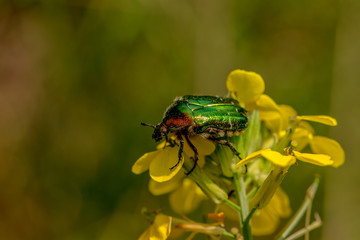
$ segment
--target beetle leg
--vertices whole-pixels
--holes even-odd
[[[196,148],[190,141],[186,133],[185,135],[184,135],[187,142],[191,148],[194,152],[194,156],[193,161],[194,159],[194,164],[192,168],[191,168],[189,172],[188,172],[184,174],[189,175],[195,168],[197,164],[198,158],[198,152]]]
[[[182,134],[178,134],[178,138],[180,142],[180,146],[178,154],[178,162],[172,167],[170,167],[170,171],[171,170],[178,166],[178,165],[181,161],[182,159],[182,155],[183,151],[184,141],[181,135]]]
[[[209,139],[218,143],[218,144],[225,145],[230,148],[231,151],[236,155],[239,160],[243,160],[242,159],[240,156],[240,154],[236,149],[233,144],[225,139],[219,139],[215,137],[211,137],[213,138],[209,138]],[[247,166],[245,163],[245,175],[247,172]]]
[[[230,148],[230,150],[240,159],[238,160],[242,160],[242,157],[241,159],[240,154],[236,149],[233,144],[225,139],[221,139],[214,137],[210,137],[209,140],[211,140],[219,144],[224,145],[225,145]]]

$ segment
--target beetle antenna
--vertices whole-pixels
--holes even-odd
[[[146,126],[147,126],[151,127],[155,129],[157,127],[155,126],[150,124],[142,123],[141,124],[141,125]]]

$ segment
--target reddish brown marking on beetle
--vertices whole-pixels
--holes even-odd
[[[176,126],[187,126],[191,125],[192,121],[193,120],[185,115],[180,118],[172,118],[165,122],[165,125],[170,126],[172,124]]]

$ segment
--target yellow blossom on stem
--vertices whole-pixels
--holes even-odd
[[[176,176],[168,181],[164,182],[157,182],[150,178],[149,185],[149,191],[154,195],[160,195],[170,193],[169,198],[170,205],[172,209],[176,212],[180,214],[184,214],[189,213],[193,211],[198,207],[201,202],[207,198],[200,188],[197,186],[195,182],[188,178],[184,178],[185,174],[177,174]]]
[[[289,198],[285,192],[279,187],[275,192],[273,196],[269,202],[268,205],[261,209],[257,209],[253,215],[251,219],[251,228],[253,235],[259,236],[268,235],[274,233],[277,229],[281,218],[286,218],[290,216],[292,211],[291,212],[290,202]],[[225,219],[230,219],[236,221],[238,220],[238,214],[226,205],[222,204],[220,208],[224,213]]]
[[[147,229],[139,238],[139,240],[164,240],[170,238],[176,238],[180,236],[186,232],[191,232],[191,235],[186,239],[192,239],[195,235],[200,233],[208,235],[212,239],[219,239],[223,236],[231,236],[233,239],[233,235],[229,233],[218,223],[211,224],[203,223],[196,222],[189,219],[184,216],[184,219],[168,216],[160,213],[154,216],[154,214],[144,213],[147,214],[152,215],[151,218],[154,218],[153,222]]]
[[[187,178],[185,178],[182,183],[181,187],[180,187],[169,196],[170,204],[171,208],[176,212],[180,214],[184,214],[189,213],[193,211],[198,207],[201,202],[207,198],[205,194],[202,191],[196,184],[195,182]]]
[[[338,167],[342,165],[345,161],[345,155],[344,151],[341,146],[338,142],[332,139],[326,137],[320,136],[314,136],[311,138],[310,145],[311,148],[314,153],[323,153],[329,155],[334,162],[332,166],[334,167]]]
[[[315,115],[313,116],[309,115],[307,116],[297,116],[296,119],[299,120],[304,120],[309,121],[316,122],[331,126],[336,126],[337,124],[337,120],[329,116],[321,115]]]
[[[157,214],[154,220],[154,221],[149,227],[139,238],[139,240],[163,240],[167,239],[170,234],[171,231],[172,217],[161,214]]]
[[[282,118],[279,107],[271,97],[263,93],[265,89],[265,85],[263,79],[259,74],[242,70],[235,70],[230,73],[227,79],[227,87],[232,97],[238,100],[240,104],[245,107],[249,111],[258,110],[260,115],[261,120],[264,121],[266,126],[274,132],[279,132],[282,125]]]
[[[292,151],[289,155],[284,155],[276,151],[268,149],[262,149],[251,154],[247,157],[235,165],[235,167],[240,167],[257,158],[262,157],[273,163],[275,166],[250,202],[250,209],[255,208],[261,209],[267,205],[280,185],[287,172],[289,167],[296,162],[296,159],[310,163],[320,166],[328,166],[333,164],[333,160],[331,160],[330,156],[322,154],[317,154],[301,153],[296,151]]]
[[[345,155],[344,151],[341,146],[338,142],[332,139],[326,137],[314,135],[314,131],[308,123],[304,122],[300,122],[299,126],[295,130],[292,138],[292,142],[296,147],[296,149],[300,150],[304,148],[309,144],[311,149],[313,153],[329,155],[333,161],[332,167],[338,167],[342,165],[345,161]],[[300,119],[310,121],[314,121],[333,126],[333,124],[336,124],[336,120],[330,117],[326,116],[302,116],[299,118],[297,117],[298,121]]]
[[[218,239],[225,237],[232,239],[238,239],[251,240],[253,235],[261,236],[275,233],[281,218],[288,217],[291,213],[289,199],[279,186],[290,168],[298,160],[320,166],[341,166],[345,160],[345,154],[339,143],[332,139],[316,135],[309,122],[319,123],[331,126],[337,126],[336,119],[323,115],[300,115],[289,105],[279,105],[269,96],[264,93],[265,89],[264,81],[259,74],[242,70],[235,70],[229,74],[226,83],[230,96],[238,101],[240,105],[245,108],[248,114],[247,127],[240,136],[232,136],[231,132],[227,132],[225,136],[211,141],[196,134],[190,137],[198,152],[199,159],[195,168],[193,158],[195,151],[184,141],[183,154],[179,154],[180,147],[179,140],[170,134],[171,140],[160,144],[155,151],[144,154],[135,163],[132,168],[133,173],[138,174],[148,170],[151,178],[149,184],[149,191],[155,195],[170,193],[169,198],[170,204],[174,211],[180,214],[190,213],[206,198],[219,206],[214,213],[208,214],[208,218],[217,221],[211,224],[205,223],[198,223],[186,218],[181,219],[156,213],[145,213],[152,221],[151,226],[141,235],[140,240],[160,240],[179,236],[185,232],[190,232],[189,240],[199,233],[207,234],[210,239]],[[306,232],[305,239],[309,231],[314,229],[310,223],[311,203],[310,195],[280,233],[282,240],[295,235],[290,235],[306,212],[305,228],[301,230]],[[238,222],[238,230],[230,233],[225,230],[224,223],[224,218],[230,218],[233,214]],[[318,178],[314,183],[311,193],[315,194],[318,183]],[[247,164],[248,174],[243,174],[242,169],[237,169]],[[303,152],[306,146],[310,147],[312,153]],[[235,155],[240,155],[243,159],[236,163],[237,159]],[[230,120],[230,131],[234,125]],[[236,151],[231,151],[229,146],[233,147]],[[183,173],[192,171],[188,176]],[[221,128],[221,124],[212,126]],[[296,235],[303,234],[299,230]],[[221,208],[225,213],[219,212]]]
[[[132,172],[136,174],[140,174],[148,170],[152,179],[158,182],[163,182],[167,181],[171,179],[180,171],[182,167],[184,162],[183,156],[179,162],[178,154],[179,150],[179,146],[175,145],[176,146],[168,146],[149,153],[145,154],[138,159],[132,167]],[[208,155],[212,153],[215,149],[214,144],[210,141],[200,136],[195,136],[190,139],[197,149],[200,156]],[[189,156],[193,156],[193,152],[186,142],[184,145],[184,152]]]
[[[284,155],[276,151],[272,150],[268,148],[267,149],[263,149],[255,152],[251,154],[247,157],[236,164],[235,167],[240,167],[257,158],[261,156],[270,161],[275,165],[282,167],[288,167],[295,163],[296,159],[310,163],[320,166],[328,166],[333,164],[333,161],[330,156],[322,154],[317,154],[303,153],[295,151],[292,151],[293,155],[292,154],[288,155]]]
[[[163,182],[158,182],[150,178],[148,188],[151,193],[156,196],[166,194],[174,191],[180,187],[184,178],[185,174],[181,174],[181,171],[180,173],[174,176],[174,177],[167,181]]]
[[[299,151],[300,151],[306,147],[309,143],[310,140],[314,134],[315,131],[314,130],[311,125],[307,122],[301,121],[298,125],[293,132],[291,139],[291,144]]]
[[[233,98],[238,100],[241,105],[249,104],[257,100],[264,91],[265,87],[264,81],[260,75],[256,73],[242,70],[233,70],[229,75],[226,82],[227,87]]]
[[[284,191],[280,188],[278,188],[267,206],[261,209],[256,210],[251,220],[251,226],[253,234],[259,236],[267,235],[271,234],[275,232],[280,222],[280,218],[284,218],[289,217],[291,213],[290,202],[289,198]]]

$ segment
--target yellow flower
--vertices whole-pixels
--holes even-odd
[[[330,156],[333,161],[332,167],[338,167],[342,165],[345,161],[345,155],[344,151],[341,146],[338,142],[332,139],[326,137],[320,136],[314,136],[314,131],[310,125],[302,121],[295,130],[294,134],[292,138],[292,142],[296,147],[296,148],[300,150],[304,148],[309,144],[312,152],[320,154],[325,154]],[[304,120],[317,122],[332,126],[334,126],[337,124],[336,120],[330,117],[326,116],[298,116],[297,119],[300,120]]]
[[[184,178],[182,174],[178,174],[173,178],[166,182],[157,182],[151,179],[150,178],[149,185],[149,190],[152,194],[156,195],[160,195],[172,192],[169,197],[170,205],[172,209],[176,212],[180,214],[186,214],[191,212],[195,210],[206,197],[206,196],[202,191],[196,184],[195,182],[188,178]]]
[[[332,139],[326,137],[318,136],[313,136],[310,141],[310,145],[312,152],[317,153],[321,153],[329,155],[334,162],[332,166],[334,167],[338,167],[342,165],[345,161],[345,155],[344,151],[341,146],[338,142]]]
[[[172,217],[161,214],[157,214],[154,220],[154,221],[149,227],[139,238],[139,240],[163,240],[167,239],[170,234],[171,230],[172,221]]]
[[[171,179],[179,172],[182,167],[184,162],[183,156],[179,162],[178,154],[179,150],[179,146],[173,146],[175,147],[168,146],[149,153],[145,154],[138,159],[132,167],[132,172],[136,174],[140,174],[148,170],[152,179],[158,182],[163,182],[167,181]],[[206,139],[199,136],[195,136],[190,139],[197,149],[200,156],[208,155],[212,153],[215,149],[215,145],[210,141]],[[193,156],[193,152],[189,145],[186,142],[184,145],[184,152],[189,156]]]
[[[205,194],[202,191],[196,184],[195,182],[187,178],[185,178],[182,183],[181,187],[179,188],[175,191],[169,196],[170,204],[171,208],[176,212],[180,214],[184,214],[189,213],[193,211],[199,206],[201,202],[207,198]]]
[[[164,240],[170,238],[175,238],[180,237],[183,233],[188,232],[192,232],[188,239],[192,239],[196,234],[201,233],[208,235],[213,239],[219,239],[226,230],[217,223],[213,224],[207,224],[195,222],[187,218],[185,220],[169,216],[162,214],[157,214],[153,222],[143,234],[139,238],[139,240]]]
[[[314,134],[315,132],[311,125],[307,122],[301,121],[295,129],[291,139],[292,140],[291,144],[299,151],[300,151],[306,147],[309,143],[310,139]]]
[[[318,115],[320,116],[296,116],[296,112],[294,109],[286,105],[277,105],[275,101],[270,97],[263,93],[265,89],[265,85],[261,76],[253,72],[249,72],[242,70],[235,70],[230,73],[227,79],[227,87],[232,97],[238,100],[241,105],[245,107],[249,112],[256,108],[259,112],[260,118],[264,123],[266,127],[276,134],[280,134],[282,131],[286,130],[292,117],[296,117],[296,120],[299,122],[303,120],[317,122],[331,126],[336,126],[337,124],[336,120],[328,116]]]
[[[149,184],[148,186],[149,190],[152,194],[156,196],[166,194],[172,192],[181,186],[183,180],[185,175],[186,174],[178,174],[174,176],[174,177],[169,180],[165,182],[158,182],[152,179],[149,180]]]
[[[333,161],[330,156],[322,154],[303,153],[293,150],[291,155],[284,155],[276,151],[272,150],[268,148],[267,149],[263,149],[255,152],[251,154],[236,164],[235,167],[240,167],[257,158],[261,156],[273,163],[275,165],[285,168],[290,166],[296,162],[296,159],[317,165],[322,166],[328,166],[333,164]]]
[[[314,116],[297,116],[296,119],[299,120],[305,120],[309,121],[316,122],[331,126],[336,126],[337,124],[337,123],[336,119],[333,118],[328,116],[322,115],[316,115]]]
[[[265,89],[265,85],[263,79],[259,74],[242,70],[234,70],[228,76],[226,84],[231,96],[239,101],[240,105],[244,107],[249,111],[256,109],[259,111],[261,121],[264,121],[265,125],[274,132],[278,133],[282,125],[282,118],[281,114],[280,109],[273,99],[267,95],[263,93]]]
[[[253,215],[251,219],[251,227],[253,235],[259,236],[271,234],[275,232],[279,224],[281,218],[286,218],[290,216],[291,212],[290,201],[286,193],[279,187],[275,192],[275,193],[269,202],[267,206],[261,209],[257,209]],[[239,221],[237,212],[232,209],[228,206],[224,204],[220,205],[220,210],[224,211],[225,219],[230,219],[235,221]]]
[[[267,206],[261,209],[256,210],[251,220],[251,225],[252,233],[258,236],[267,235],[271,234],[275,232],[280,222],[280,218],[284,218],[289,217],[291,213],[290,202],[288,197],[284,191],[280,188],[278,188],[274,195]]]
[[[242,70],[233,70],[229,75],[226,82],[226,85],[233,98],[238,100],[241,105],[251,104],[256,101],[265,90],[265,86],[264,82],[262,78],[259,74]]]
[[[240,167],[257,158],[262,157],[273,163],[275,166],[263,183],[255,195],[250,201],[250,209],[255,208],[255,207],[259,209],[266,207],[280,185],[289,167],[296,162],[296,159],[306,162],[314,164],[320,166],[328,166],[333,164],[333,160],[331,160],[330,156],[322,154],[318,154],[302,153],[294,150],[288,155],[284,155],[276,151],[268,149],[262,149],[251,154],[247,157],[235,165],[235,167]]]

